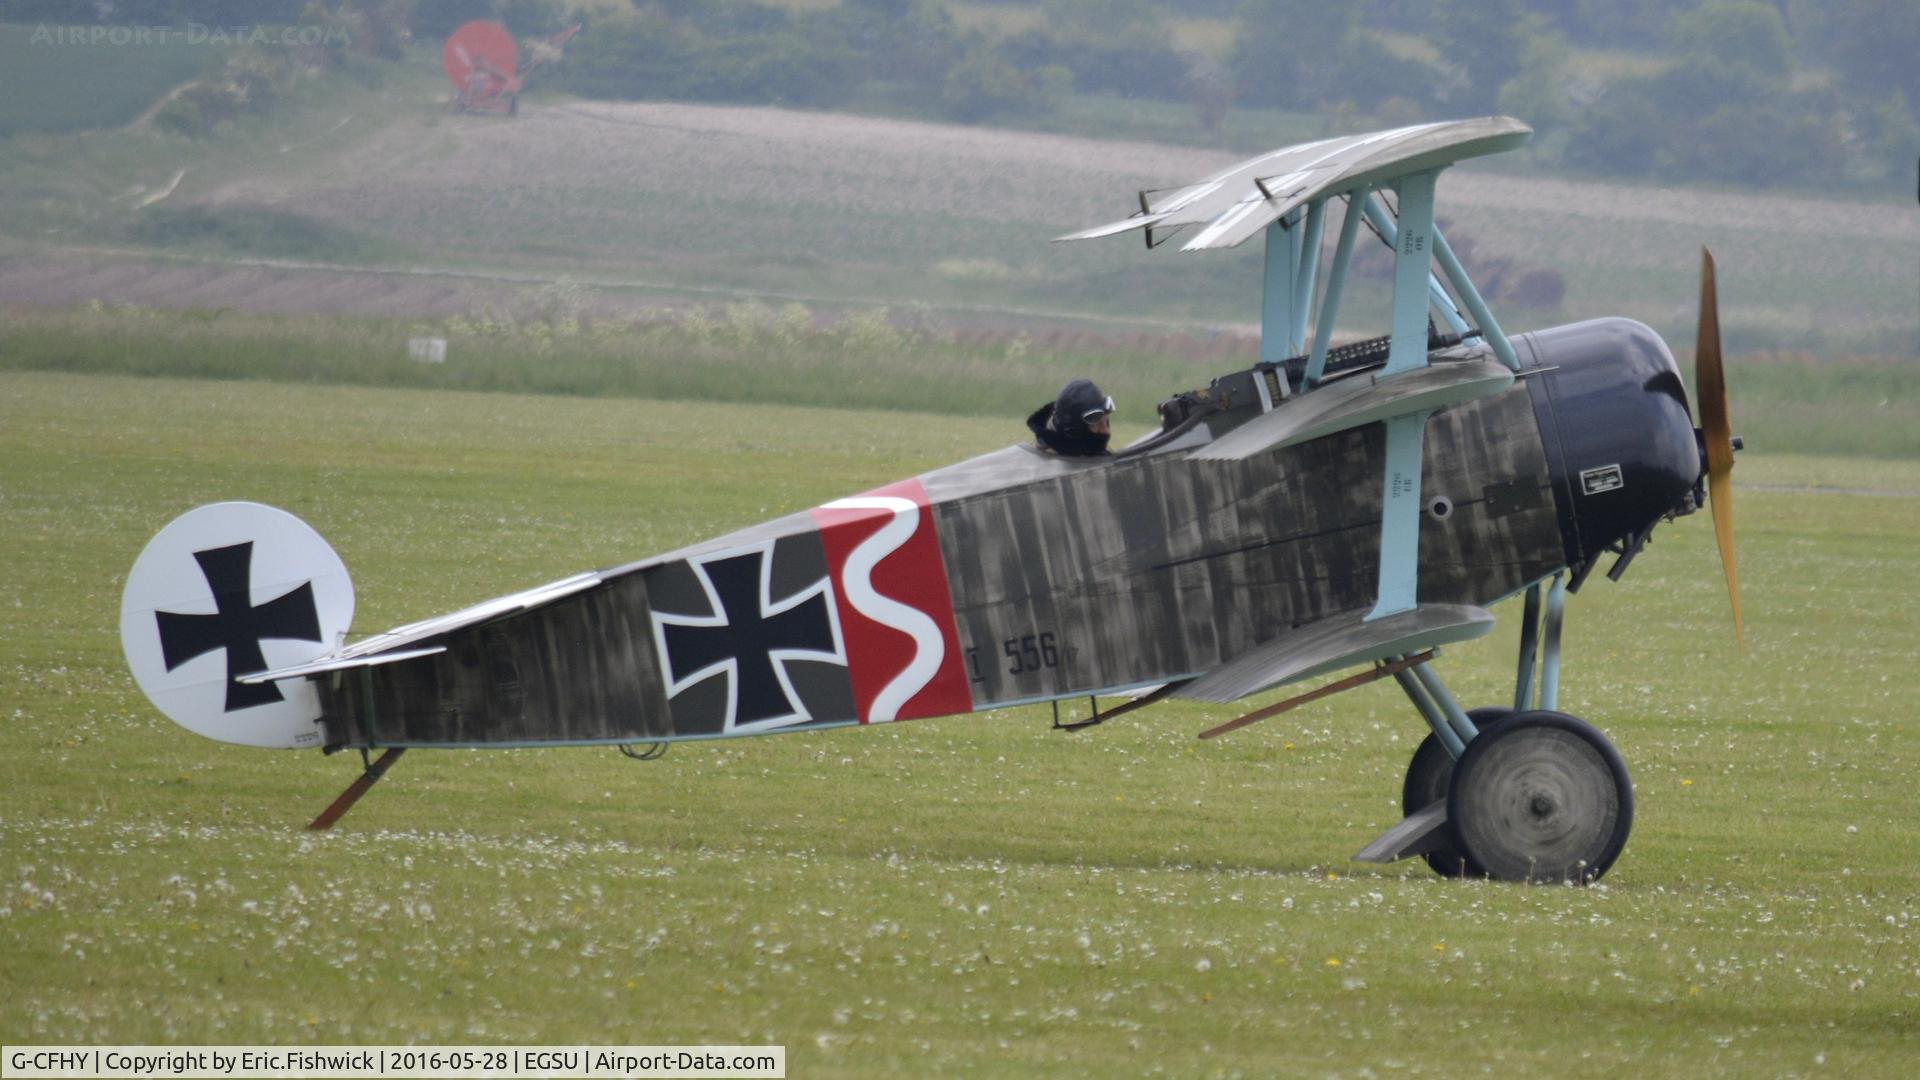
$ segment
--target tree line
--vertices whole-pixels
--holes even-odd
[[[471,17],[494,16],[525,39],[580,21],[589,24],[544,84],[593,98],[778,104],[814,108],[873,107],[962,122],[1043,123],[1075,93],[1104,94],[1189,107],[1199,128],[1214,130],[1237,108],[1323,114],[1340,131],[1504,111],[1534,124],[1537,155],[1553,165],[1602,175],[1763,185],[1782,183],[1867,187],[1907,179],[1920,152],[1920,2],[1909,0],[1493,0],[1164,0],[1043,0],[974,5],[933,0],[843,0],[833,5],[772,0],[119,0],[109,3],[0,0],[0,22],[108,20],[147,24],[323,21],[355,30],[349,51],[394,58],[407,40],[431,44]],[[1181,29],[1199,23],[1217,30],[1200,45],[1182,45]]]
[[[747,0],[644,0],[608,11],[579,40],[557,80],[567,90],[598,97],[732,101],[827,107],[874,101],[940,118],[1015,123],[1047,116],[1075,91],[1170,102],[1192,107],[1197,125],[1214,129],[1236,107],[1320,113],[1341,129],[1502,112],[1526,118],[1538,131],[1538,153],[1551,164],[1603,175],[1764,185],[1783,183],[1867,186],[1908,178],[1920,153],[1920,3],[1910,0],[1578,0],[1372,0],[1340,5],[1308,0],[1034,0],[1012,27],[958,18],[964,8],[935,0],[845,0],[830,8]],[[1231,27],[1231,43],[1210,49],[1181,46],[1175,23],[1195,16]],[[502,14],[545,12],[550,22],[573,17],[559,0],[500,0]]]

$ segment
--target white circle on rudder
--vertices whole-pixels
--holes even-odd
[[[206,737],[244,745],[288,748],[320,745],[319,698],[309,679],[297,678],[274,682],[281,699],[228,710],[229,680],[227,648],[212,645],[168,668],[161,636],[159,612],[198,617],[220,614],[214,591],[196,555],[251,543],[246,569],[249,609],[266,608],[308,586],[311,591],[318,640],[266,636],[258,640],[268,670],[309,662],[339,647],[351,622],[355,598],[345,565],[317,531],[287,511],[252,502],[226,502],[201,506],[176,518],[147,543],[128,575],[120,609],[122,649],[136,682],[154,705],[178,724]]]

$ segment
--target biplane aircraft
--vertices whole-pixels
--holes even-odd
[[[344,566],[319,535],[289,514],[253,503],[221,503],[186,513],[153,538],[129,574],[122,606],[123,645],[138,683],[161,710],[197,733],[245,745],[359,750],[366,770],[313,827],[327,827],[407,749],[610,744],[647,758],[675,742],[869,724],[1092,697],[1077,730],[1168,698],[1228,703],[1330,672],[1357,673],[1202,732],[1207,738],[1370,679],[1394,677],[1431,730],[1407,766],[1403,820],[1354,857],[1380,862],[1419,854],[1438,872],[1532,881],[1594,881],[1617,859],[1631,828],[1634,795],[1623,759],[1596,727],[1557,710],[1563,604],[1610,553],[1617,580],[1661,522],[1696,511],[1709,491],[1738,632],[1729,475],[1734,451],[1720,366],[1712,261],[1705,256],[1697,353],[1701,427],[1668,346],[1644,324],[1612,317],[1508,337],[1433,222],[1436,179],[1451,163],[1520,146],[1531,129],[1500,117],[1417,126],[1278,149],[1184,187],[1141,193],[1137,213],[1065,240],[1141,231],[1151,249],[1181,234],[1188,252],[1266,241],[1261,360],[1163,402],[1161,428],[1108,456],[1063,457],[1023,443],[643,561],[588,572],[346,644],[353,595]],[[1525,598],[1512,704],[1464,710],[1433,668],[1439,648],[1486,635],[1496,601]],[[1330,343],[1356,241],[1365,228],[1393,251],[1391,332],[1334,349]],[[1328,274],[1317,283],[1329,219],[1338,219]]]

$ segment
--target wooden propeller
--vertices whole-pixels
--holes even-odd
[[[1731,474],[1735,458],[1717,314],[1717,295],[1714,261],[1710,251],[1703,247],[1698,333],[1696,340],[1696,387],[1699,398],[1699,412],[1707,459],[1707,484],[1709,501],[1731,604],[1736,635],[1742,651],[1746,650],[1739,595],[1733,525],[1733,504]]]

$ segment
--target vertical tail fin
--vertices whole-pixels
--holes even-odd
[[[350,578],[340,558],[314,529],[287,512],[254,502],[225,502],[198,507],[173,520],[145,546],[128,575],[121,605],[121,641],[129,667],[140,688],[160,711],[188,730],[222,741],[261,747],[304,747],[322,744],[317,694],[305,678],[253,685],[237,681],[244,675],[313,660],[338,647],[350,625],[354,601]]]

